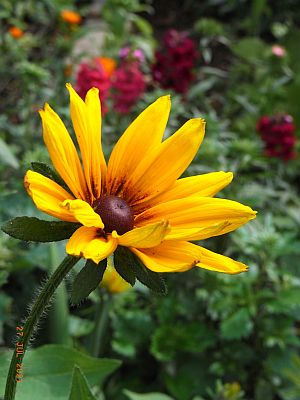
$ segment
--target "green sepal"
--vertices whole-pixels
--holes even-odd
[[[131,270],[139,281],[153,291],[160,294],[167,294],[167,288],[164,280],[161,274],[152,271],[145,267],[138,257],[133,254],[129,249],[125,247],[119,246],[118,249],[121,248],[122,255],[121,262],[122,260],[123,269]],[[115,268],[117,263],[115,261]]]
[[[81,225],[81,224],[62,221],[49,221],[41,220],[35,217],[30,217],[25,216],[14,218],[8,221],[1,226],[2,231],[15,238],[21,240],[25,241],[40,242],[50,242],[63,240],[69,238]]]
[[[135,271],[130,264],[130,259],[128,259],[127,253],[127,249],[124,247],[120,246],[119,245],[114,253],[114,266],[119,275],[132,286],[134,286],[136,280]]]
[[[32,162],[31,164],[33,171],[37,172],[46,177],[52,180],[57,183],[66,190],[71,191],[69,189],[63,180],[57,173],[55,170],[45,163],[41,162]]]
[[[85,265],[77,275],[73,282],[71,296],[71,303],[76,304],[80,303],[83,300],[93,291],[98,287],[102,279],[107,265],[106,259],[97,264],[91,260],[87,260]]]

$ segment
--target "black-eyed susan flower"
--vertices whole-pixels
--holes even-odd
[[[196,266],[215,271],[233,274],[247,270],[247,266],[190,242],[228,233],[236,229],[255,217],[255,212],[250,208],[234,201],[212,197],[232,181],[232,172],[216,172],[179,179],[195,156],[204,137],[205,123],[203,119],[191,119],[169,138],[162,141],[170,110],[170,96],[163,96],[148,107],[133,121],[116,144],[107,165],[101,148],[101,107],[97,88],[89,90],[84,101],[68,83],[71,117],[81,156],[77,152],[76,148],[63,122],[48,104],[40,111],[43,127],[43,136],[55,169],[66,184],[66,188],[37,172],[30,170],[25,175],[25,187],[38,209],[58,219],[81,224],[67,241],[66,250],[67,254],[92,260],[97,264],[114,253],[118,246],[127,247],[150,270],[157,272],[181,272]]]

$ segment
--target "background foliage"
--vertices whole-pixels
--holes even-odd
[[[281,1],[191,1],[169,2],[129,0],[85,1],[44,0],[38,1],[2,0],[0,8],[1,31],[0,86],[0,163],[1,183],[0,208],[2,222],[17,215],[39,216],[22,186],[23,175],[32,161],[49,162],[42,140],[41,126],[37,111],[47,100],[70,126],[67,95],[64,86],[66,80],[75,83],[78,63],[90,53],[117,58],[120,48],[126,45],[142,49],[146,57],[142,69],[149,76],[154,53],[166,28],[187,29],[201,54],[195,69],[196,78],[185,96],[172,92],[173,106],[166,137],[190,117],[201,116],[207,120],[206,138],[196,158],[188,170],[189,175],[219,170],[233,171],[236,179],[220,195],[249,205],[258,211],[257,219],[234,233],[207,241],[208,247],[244,262],[250,266],[249,272],[238,276],[227,276],[196,269],[187,273],[165,276],[169,291],[165,297],[154,294],[141,285],[121,294],[110,294],[102,288],[92,293],[87,301],[75,308],[69,305],[68,292],[76,271],[60,289],[32,344],[33,350],[25,357],[25,382],[18,387],[18,399],[48,399],[169,400],[245,400],[295,400],[300,399],[299,365],[300,333],[299,213],[300,169],[299,156],[289,161],[264,156],[262,141],[256,131],[256,124],[260,116],[284,113],[292,115],[298,128],[295,134],[299,137],[300,55],[299,0],[289,0],[283,9]],[[0,386],[2,394],[8,359],[7,351],[12,345],[16,327],[21,321],[39,283],[58,263],[64,253],[64,244],[36,244],[16,241],[3,234],[0,238]],[[109,109],[104,120],[104,152],[108,155],[114,143],[135,115],[159,95],[171,92],[153,84],[128,115],[118,115]],[[59,16],[63,9],[76,10],[82,17],[81,24],[69,24]],[[65,362],[54,385],[55,354],[63,354]],[[285,57],[276,57],[272,52],[272,44],[284,46]],[[11,26],[18,26],[25,33],[19,39],[8,32]],[[98,39],[80,44],[83,39],[96,32]],[[96,357],[108,357],[123,361],[103,360]]]

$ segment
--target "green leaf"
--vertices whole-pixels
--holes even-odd
[[[72,286],[71,301],[73,304],[77,304],[86,298],[93,291],[98,287],[102,279],[105,270],[107,265],[106,259],[97,264],[91,260],[87,260],[85,265],[77,275],[74,281]]]
[[[116,251],[114,253],[114,266],[116,270],[124,280],[128,282],[130,285],[134,286],[135,282],[136,279],[134,270],[128,263],[126,259],[127,257],[127,252],[125,247],[119,246],[118,246]]]
[[[246,59],[249,63],[261,62],[265,57],[265,55],[268,51],[268,47],[263,41],[256,37],[245,37],[237,42],[232,48],[233,52],[240,57]]]
[[[93,395],[89,387],[89,385],[86,378],[79,367],[75,366],[74,368],[72,382],[71,390],[69,398],[69,400],[96,400],[96,399]]]
[[[145,394],[135,393],[128,390],[124,390],[124,394],[131,400],[173,400],[173,398],[161,393],[151,393]]]
[[[16,400],[63,400],[68,399],[70,389],[73,370],[75,365],[79,367],[85,375],[90,385],[102,384],[108,375],[120,366],[120,361],[112,359],[100,359],[89,356],[72,348],[61,345],[47,345],[31,350],[27,350],[23,363],[24,377],[22,382],[18,384],[17,389]],[[11,354],[11,352],[5,352],[0,355],[0,397],[3,395]]]
[[[251,332],[253,327],[253,323],[250,317],[248,309],[240,309],[232,314],[230,317],[222,321],[221,326],[221,333],[223,338],[229,340],[240,339],[248,336]]]
[[[145,267],[139,259],[127,248],[123,246],[122,250],[122,261],[124,269],[132,270],[138,280],[154,292],[162,294],[167,294],[167,288],[163,279],[161,275],[152,271]]]
[[[133,267],[134,268],[137,279],[146,286],[153,291],[160,294],[166,295],[167,293],[167,287],[163,278],[161,274],[152,271],[145,267],[139,259],[132,253],[131,253],[134,260]]]
[[[17,159],[13,153],[12,152],[10,147],[0,138],[0,158],[3,163],[12,167],[16,169],[19,167],[19,163]]]
[[[37,218],[33,217],[25,217],[17,217],[6,222],[1,228],[4,232],[13,237],[20,240],[38,242],[50,242],[63,240],[68,238],[81,226],[80,224],[62,221],[49,221],[41,220]]]
[[[55,170],[45,163],[39,162],[32,162],[31,165],[33,170],[52,180],[57,183],[61,186],[68,191],[70,191],[70,190],[62,179],[56,172]]]

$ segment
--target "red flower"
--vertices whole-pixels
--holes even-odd
[[[120,113],[124,113],[125,114],[131,111],[132,107],[136,104],[137,101],[145,91],[146,87],[145,77],[140,68],[140,62],[135,60],[131,61],[124,59],[121,63],[119,67],[116,69],[112,78],[112,84],[113,88],[112,93],[112,97],[114,101],[114,109]]]
[[[178,31],[171,29],[164,35],[162,48],[154,53],[156,61],[152,66],[152,75],[154,80],[160,83],[163,88],[170,88],[180,93],[186,93],[191,83],[195,77],[193,70],[195,66],[196,59],[198,58],[199,54],[196,48],[196,44],[192,39],[188,38],[187,33]]]
[[[293,122],[293,118],[289,115],[277,115],[273,116],[262,116],[258,122],[256,127],[257,131],[260,135],[265,144],[265,152],[267,156],[281,158],[287,161],[295,157],[294,146],[295,148],[296,138],[294,134],[296,128]]]
[[[80,65],[77,75],[77,81],[76,90],[80,96],[84,99],[87,92],[90,88],[95,87],[99,89],[99,95],[101,100],[102,110],[103,115],[107,110],[106,106],[106,102],[109,92],[111,85],[111,70],[106,70],[105,65],[102,65],[101,58],[96,58],[92,63],[88,63],[84,62]]]

